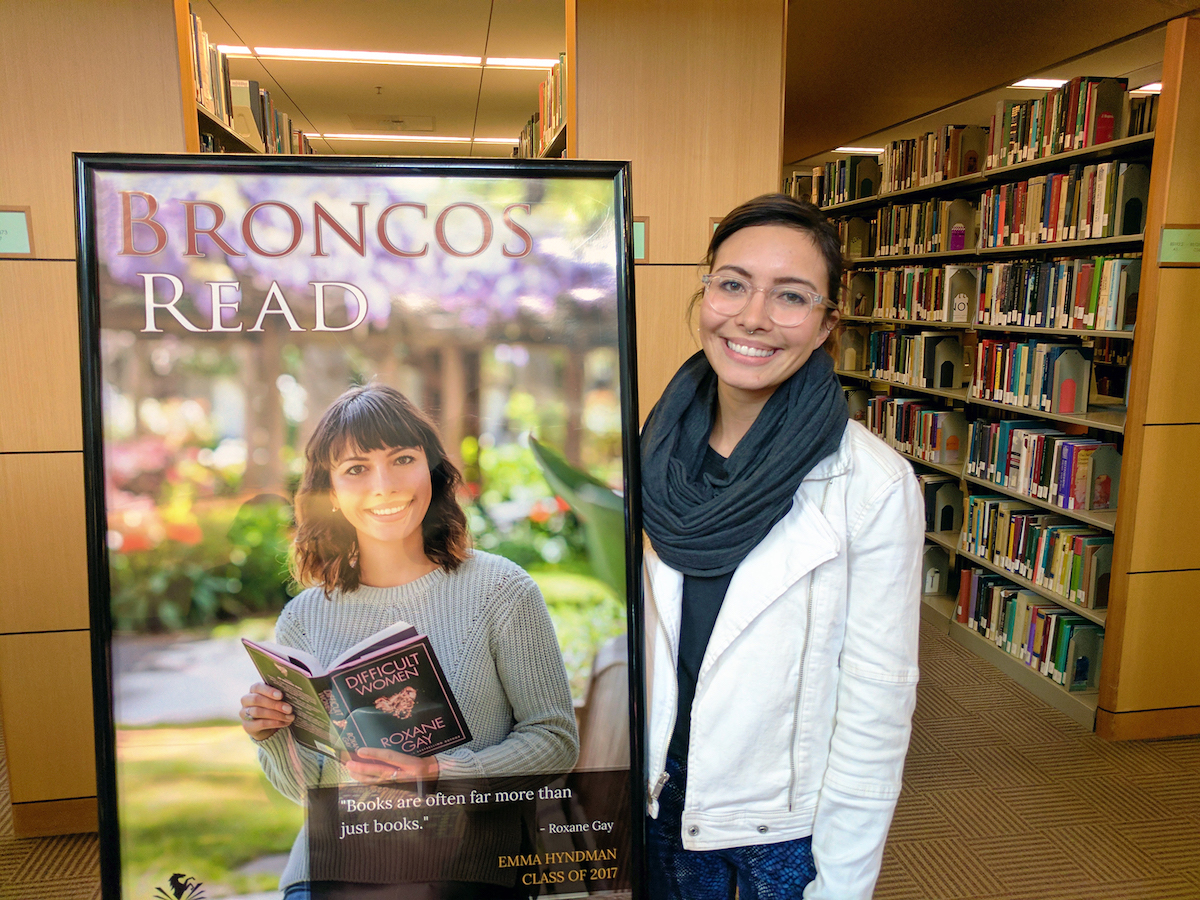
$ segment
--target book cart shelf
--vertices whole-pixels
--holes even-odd
[[[1094,690],[1069,690],[955,617],[957,595],[925,594],[922,616],[1052,706],[1108,739],[1159,737],[1200,732],[1200,653],[1193,640],[1171,636],[1183,622],[1200,625],[1193,600],[1200,585],[1200,552],[1187,541],[1166,537],[1200,518],[1197,489],[1171,479],[1172,467],[1195,464],[1200,430],[1195,398],[1176,410],[1176,392],[1190,385],[1172,385],[1155,366],[1182,337],[1166,332],[1187,316],[1187,289],[1168,280],[1182,275],[1194,292],[1200,269],[1168,269],[1157,264],[1159,236],[1164,224],[1200,220],[1194,183],[1188,187],[1177,156],[1200,132],[1200,90],[1183,79],[1190,62],[1184,52],[1200,43],[1200,21],[1180,18],[1160,31],[1163,88],[1158,100],[1157,130],[1070,150],[988,169],[957,177],[822,206],[832,221],[868,220],[891,205],[964,199],[980,206],[975,219],[983,235],[981,199],[985,192],[1039,176],[1065,173],[1074,165],[1139,163],[1148,166],[1150,183],[1141,232],[1094,239],[988,246],[986,236],[962,250],[870,255],[869,243],[848,265],[847,287],[858,273],[882,273],[907,267],[986,266],[1001,262],[1033,262],[1142,256],[1135,325],[1113,329],[979,323],[978,303],[972,303],[965,321],[930,320],[911,302],[912,319],[877,315],[870,298],[844,303],[843,323],[869,331],[855,367],[837,369],[844,386],[959,411],[968,422],[989,424],[1015,418],[1114,445],[1122,452],[1121,481],[1116,509],[1068,509],[968,472],[969,442],[964,440],[957,461],[939,464],[899,447],[918,474],[949,475],[958,484],[969,512],[972,496],[989,495],[1062,517],[1063,523],[1113,536],[1112,567],[1107,608],[1089,609],[966,547],[967,514],[961,530],[926,532],[927,543],[946,549],[953,569],[981,569],[1106,629],[1098,684]],[[877,359],[872,369],[870,337],[882,332],[957,335],[969,358],[976,340],[1044,341],[1084,348],[1101,340],[1128,361],[1125,406],[1106,397],[1074,414],[986,399],[968,387],[930,387]],[[988,125],[997,98],[1034,99],[1040,92],[1005,89],[982,102],[977,97],[854,143],[878,148],[952,124]],[[1105,69],[1102,53],[1055,68],[1055,78],[1125,74]],[[797,163],[798,173],[839,157],[828,155]],[[1161,518],[1163,500],[1180,518],[1171,525]],[[963,360],[967,373],[958,384],[974,382],[973,358]],[[1155,79],[1130,77],[1130,90]],[[1180,361],[1170,371],[1194,373]],[[954,591],[959,580],[951,575],[946,590]],[[1193,162],[1200,153],[1184,150]]]

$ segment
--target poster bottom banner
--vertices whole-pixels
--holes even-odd
[[[439,781],[433,788],[410,785],[346,785],[313,789],[309,793],[307,840],[312,900],[492,900],[541,897],[628,897],[631,889],[629,770],[609,770],[545,776]]]

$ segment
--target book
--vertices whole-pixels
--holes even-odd
[[[428,756],[471,741],[470,731],[428,639],[409,623],[399,622],[351,647],[325,667],[311,653],[270,642],[242,641],[265,683],[281,691],[296,717],[289,727],[296,742],[320,754],[344,761],[366,747],[392,750],[412,756]]]

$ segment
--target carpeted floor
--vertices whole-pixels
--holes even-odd
[[[1108,744],[1033,697],[930,624],[922,624],[922,678],[902,794],[887,848],[875,900],[1200,900],[1200,738]],[[0,733],[0,900],[99,900],[97,840],[93,834],[21,841],[13,837],[3,737]]]

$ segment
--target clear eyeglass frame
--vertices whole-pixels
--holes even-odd
[[[756,292],[764,293],[768,318],[779,327],[796,327],[806,321],[814,309],[829,305],[828,298],[803,286],[792,284],[782,284],[767,288],[756,287],[744,279],[734,275],[709,273],[701,276],[706,301],[714,311],[723,316],[733,316],[741,313]]]

